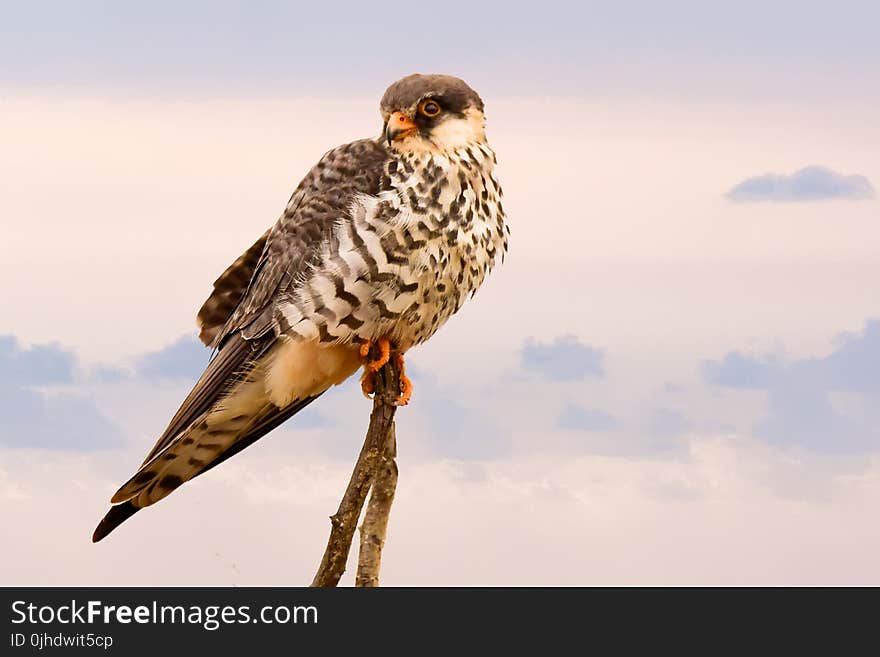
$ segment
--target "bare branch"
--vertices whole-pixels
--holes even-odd
[[[368,429],[363,446],[344,495],[337,511],[331,518],[331,532],[321,563],[312,583],[311,587],[329,587],[336,586],[344,572],[356,525],[381,458],[390,436],[394,441],[393,422],[396,407],[395,402],[400,393],[400,373],[396,363],[396,359],[392,357],[376,376],[373,408]]]
[[[385,541],[390,512],[394,498],[398,479],[398,470],[396,462],[396,440],[394,423],[387,433],[384,449],[379,461],[372,486],[368,505],[360,530],[360,545],[356,583],[356,587],[378,587],[382,551]]]

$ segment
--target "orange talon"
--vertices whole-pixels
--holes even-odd
[[[396,355],[396,363],[399,369],[400,375],[400,384],[401,390],[400,395],[394,403],[398,406],[404,406],[408,404],[411,398],[413,389],[413,385],[410,379],[405,374],[404,359],[402,355]]]
[[[364,362],[364,371],[361,379],[362,393],[369,399],[374,392],[375,388],[375,383],[374,379],[375,375],[389,360],[391,348],[389,338],[379,338],[375,341],[367,340],[360,345],[359,352],[361,358]],[[374,344],[378,348],[379,354],[378,358],[373,360],[370,359]]]
[[[391,347],[389,339],[383,337],[374,341],[370,340],[364,341],[359,348],[360,357],[364,362],[363,366],[364,370],[361,379],[361,388],[365,397],[371,398],[375,391],[375,378],[379,370],[390,361],[391,353]],[[405,374],[404,359],[401,354],[395,354],[395,361],[400,373],[400,393],[393,403],[398,406],[404,406],[408,404],[411,398],[413,387],[412,382]],[[379,354],[377,359],[371,359],[374,344],[378,349]]]
[[[378,372],[389,360],[391,351],[390,342],[387,338],[382,337],[375,341],[367,341],[362,344],[360,348],[360,353],[361,357],[364,361],[365,370],[372,372]],[[370,355],[374,344],[379,348],[379,357],[374,360],[370,360]]]
[[[362,393],[366,398],[371,399],[371,395],[374,393],[375,383],[374,381],[375,373],[365,370],[362,375],[361,380]]]

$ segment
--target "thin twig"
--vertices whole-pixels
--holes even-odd
[[[394,423],[387,432],[385,445],[374,477],[369,500],[360,531],[360,546],[355,587],[378,587],[382,551],[385,541],[391,507],[394,499],[398,477],[398,470],[396,460],[396,440]]]
[[[331,518],[331,533],[321,563],[312,583],[311,587],[329,587],[336,586],[344,572],[356,525],[387,442],[389,431],[393,431],[393,419],[397,407],[394,403],[400,393],[400,372],[393,357],[376,375],[373,408],[368,429],[362,449],[337,512]]]

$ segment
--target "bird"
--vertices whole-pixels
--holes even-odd
[[[328,151],[298,184],[277,222],[221,274],[197,315],[200,340],[213,351],[208,365],[138,469],[112,496],[110,508],[91,536],[96,543],[138,511],[161,500],[189,480],[212,469],[285,422],[333,386],[347,380],[362,367],[361,388],[368,397],[373,390],[373,376],[393,357],[402,374],[398,405],[409,403],[413,389],[404,367],[404,353],[429,339],[478,289],[494,266],[507,253],[510,233],[502,203],[503,193],[494,170],[498,161],[486,138],[484,101],[460,78],[439,74],[412,74],[390,84],[379,102],[382,125],[379,137],[356,140]]]

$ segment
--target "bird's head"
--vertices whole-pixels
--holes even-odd
[[[462,80],[451,76],[413,74],[395,82],[386,91],[380,103],[380,109],[384,123],[383,136],[390,148],[399,152],[425,152],[446,153],[474,143],[486,143],[484,105],[478,94]]]

